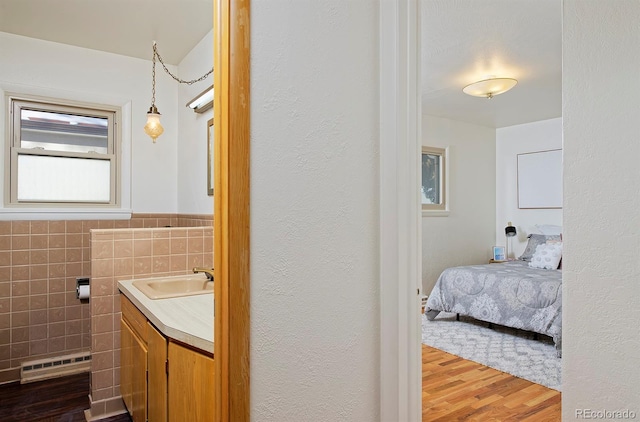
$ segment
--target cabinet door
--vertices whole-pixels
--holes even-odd
[[[166,370],[167,354],[167,339],[152,325],[148,323],[148,327],[147,331],[148,335],[148,399],[148,418],[149,422],[167,422],[167,374]]]
[[[133,408],[132,393],[133,389],[132,385],[133,369],[132,355],[133,339],[134,335],[131,329],[125,321],[121,319],[121,353],[120,388],[123,400],[130,414]]]
[[[121,319],[121,393],[126,406],[134,422],[146,422],[147,417],[147,349],[145,344],[135,335],[133,331],[125,321]]]
[[[169,369],[168,380],[168,393],[169,397],[168,412],[170,422],[195,421],[214,421],[214,361],[211,357],[169,341],[168,350]]]
[[[137,336],[133,335],[133,345],[131,349],[132,361],[133,367],[131,371],[132,375],[132,400],[133,406],[130,410],[134,422],[146,422],[147,418],[147,350],[145,345]]]

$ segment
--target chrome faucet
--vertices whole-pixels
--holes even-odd
[[[214,269],[212,268],[210,269],[206,268],[194,267],[193,269],[193,273],[204,273],[209,281],[214,281]]]

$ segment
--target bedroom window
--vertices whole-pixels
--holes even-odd
[[[446,182],[445,177],[446,153],[446,149],[440,148],[423,146],[421,160],[421,173],[422,177],[421,188],[422,211],[443,211],[447,210],[446,197]]]
[[[59,100],[22,96],[9,96],[10,104],[9,130],[10,134],[6,164],[9,169],[9,189],[4,202],[11,206],[75,206],[112,207],[118,205],[118,147],[117,124],[119,117],[119,108],[67,102]]]

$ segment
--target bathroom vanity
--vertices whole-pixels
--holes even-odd
[[[118,285],[121,295],[121,334],[120,389],[125,404],[134,422],[214,420],[214,410],[213,307],[213,294],[205,294],[152,300],[133,285],[133,281],[120,281]]]

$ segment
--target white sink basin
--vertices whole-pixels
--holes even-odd
[[[160,299],[213,293],[213,282],[209,281],[204,274],[196,274],[192,275],[188,275],[161,277],[135,280],[131,284],[151,299]]]

